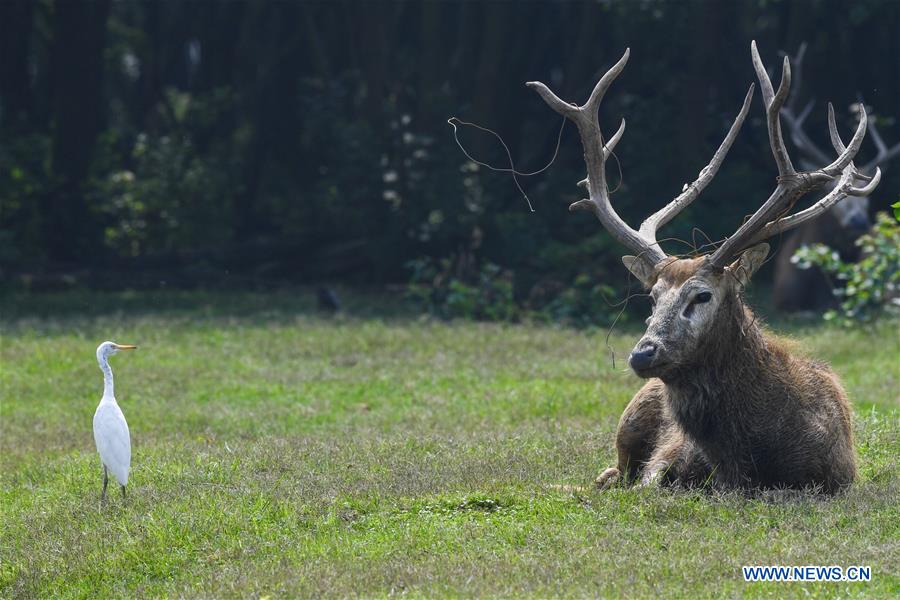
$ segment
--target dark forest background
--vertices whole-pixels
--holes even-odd
[[[561,119],[522,83],[543,80],[564,99],[584,101],[597,78],[631,46],[632,58],[600,109],[608,135],[624,115],[629,127],[617,153],[623,173],[613,203],[633,225],[668,201],[706,164],[733,119],[752,80],[749,41],[756,38],[766,64],[776,66],[781,50],[794,52],[803,40],[809,43],[802,87],[794,93],[818,100],[807,130],[827,148],[826,101],[834,101],[847,137],[855,122],[849,106],[862,94],[889,145],[900,139],[900,2],[875,0],[699,2],[644,0],[625,2],[401,2],[121,1],[1,0],[0,19],[0,271],[7,285],[45,285],[218,287],[331,282],[376,285],[403,283],[424,269],[482,273],[504,278],[521,299],[591,280],[617,286],[625,277],[617,258],[623,252],[587,213],[569,214],[566,206],[580,196],[574,183],[584,176],[577,134],[567,125],[557,161],[543,174],[521,180],[536,210],[532,213],[510,177],[471,165],[456,145],[447,120],[451,115],[492,128],[502,136],[523,172],[542,167],[553,154]],[[768,148],[758,92],[749,119],[712,187],[663,234],[690,240],[694,226],[715,240],[730,233],[772,190],[776,172]],[[473,155],[494,165],[509,166],[497,139],[468,128],[459,137]],[[898,200],[900,168],[889,169],[873,199],[873,212]],[[673,241],[670,252],[689,249]],[[874,151],[867,141],[862,159]]]

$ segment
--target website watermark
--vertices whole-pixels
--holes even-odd
[[[743,577],[746,582],[866,582],[871,581],[871,566],[849,566],[845,568],[837,565],[828,566],[816,565],[809,565],[805,566],[742,566]]]

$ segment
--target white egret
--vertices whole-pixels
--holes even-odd
[[[133,345],[122,345],[107,341],[99,345],[96,351],[97,360],[104,375],[104,388],[103,395],[93,418],[93,429],[95,441],[103,466],[103,484],[101,500],[106,498],[109,471],[113,474],[121,487],[123,499],[125,498],[125,489],[128,479],[131,455],[131,448],[129,428],[122,412],[118,405],[114,395],[113,375],[108,360],[110,356],[124,350],[132,350],[138,347]]]

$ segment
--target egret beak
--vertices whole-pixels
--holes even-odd
[[[137,349],[137,345],[123,345],[115,344],[115,348],[118,350],[132,350]]]

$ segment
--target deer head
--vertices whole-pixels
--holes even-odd
[[[867,197],[879,183],[880,171],[876,166],[871,177],[859,171],[852,162],[866,134],[867,118],[864,106],[859,107],[860,122],[849,144],[845,146],[838,133],[831,105],[828,110],[830,138],[838,157],[815,170],[796,171],[783,141],[780,117],[792,82],[789,57],[783,59],[781,84],[775,91],[753,41],[750,52],[765,102],[770,145],[778,170],[777,184],[764,204],[711,254],[687,260],[665,254],[657,241],[656,232],[698,197],[716,174],[748,114],[755,88],[751,84],[741,109],[720,147],[695,181],[685,187],[681,194],[633,230],[612,210],[604,165],[624,133],[625,120],[610,139],[605,142],[598,121],[598,108],[609,86],[624,69],[630,50],[599,80],[586,103],[580,106],[564,102],[541,82],[528,82],[552,109],[576,123],[581,138],[588,177],[579,184],[587,187],[589,197],[571,204],[570,210],[590,210],[613,237],[636,254],[622,257],[625,265],[650,291],[655,306],[645,334],[632,351],[629,363],[640,377],[659,377],[707,359],[728,315],[743,314],[739,294],[768,254],[768,245],[761,242],[769,237],[787,231],[824,213],[846,197]],[[788,215],[800,197],[831,184],[831,190],[808,209]]]
[[[712,348],[727,345],[720,343],[731,337],[725,334],[726,324],[737,325],[743,317],[743,305],[738,301],[740,292],[752,275],[764,262],[769,250],[768,244],[761,243],[745,251],[734,261],[722,269],[716,268],[703,257],[688,259],[669,258],[656,265],[651,273],[640,273],[649,286],[652,312],[646,321],[647,329],[630,355],[629,364],[640,377],[665,377],[669,375],[707,362]],[[622,258],[627,266],[643,270],[642,263],[630,255]]]

